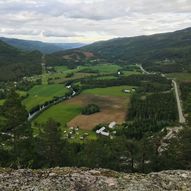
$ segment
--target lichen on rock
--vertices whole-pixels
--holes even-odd
[[[140,174],[136,173],[132,174],[121,173],[109,170],[101,169],[75,168],[51,168],[53,169],[39,170],[33,170],[25,169],[21,170],[3,169],[0,170],[0,191],[161,191],[165,190],[178,191],[191,191],[191,171],[164,171],[155,173],[145,174]]]

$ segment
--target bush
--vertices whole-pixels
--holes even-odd
[[[84,108],[82,110],[82,114],[85,115],[90,115],[95,113],[100,112],[100,110],[99,106],[98,106],[94,104],[90,104],[88,105]]]

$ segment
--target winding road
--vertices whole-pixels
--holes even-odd
[[[178,111],[179,117],[179,123],[184,124],[186,121],[185,116],[184,118],[183,111],[181,101],[179,93],[178,88],[176,81],[171,79],[174,87],[175,93],[177,104]],[[141,70],[143,74],[154,74],[156,73],[151,73],[145,70],[142,65],[137,65]],[[166,77],[168,79],[165,75],[166,74],[161,74],[162,77]]]

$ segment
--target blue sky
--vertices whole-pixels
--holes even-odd
[[[0,0],[0,36],[12,37],[25,39],[46,41],[49,42],[83,42],[88,43],[101,40],[105,40],[117,37],[144,35],[170,31],[191,27],[191,0]]]

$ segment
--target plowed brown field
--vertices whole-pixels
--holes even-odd
[[[113,121],[117,122],[119,124],[123,123],[125,120],[129,98],[119,97],[104,96],[86,95],[81,95],[79,96],[74,98],[68,101],[70,104],[74,104],[81,105],[82,107],[88,104],[93,103],[99,106],[101,110],[99,113],[96,113],[88,116],[86,115],[80,115],[71,120],[67,125],[70,127],[79,127],[82,129],[88,130],[92,130],[96,125],[103,123],[109,123]]]

